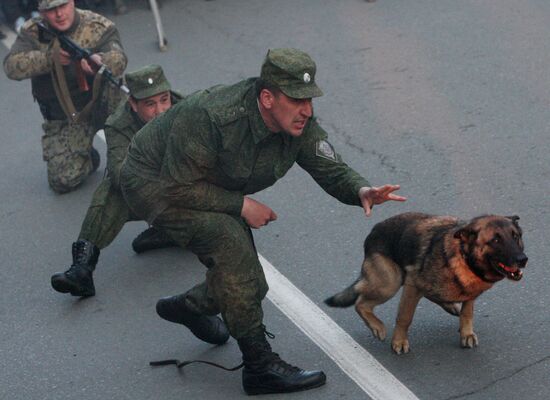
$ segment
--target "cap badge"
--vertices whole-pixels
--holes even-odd
[[[309,83],[311,81],[311,77],[309,73],[305,72],[303,76],[303,80],[305,83]]]
[[[151,86],[153,84],[153,80],[154,79],[150,78],[149,77],[148,82]]]

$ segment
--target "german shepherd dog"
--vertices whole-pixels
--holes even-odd
[[[324,301],[331,307],[347,307],[355,304],[356,310],[377,339],[384,340],[386,336],[386,329],[383,322],[374,314],[374,308],[390,299],[403,287],[391,345],[395,354],[408,353],[410,349],[407,333],[419,300],[424,297],[439,305],[448,312],[459,317],[461,347],[470,348],[478,345],[478,339],[473,329],[474,300],[482,293],[504,278],[518,282],[522,277],[522,269],[526,266],[528,258],[524,252],[521,229],[518,223],[519,217],[490,215],[476,217],[467,223],[451,216],[437,216],[419,213],[403,213],[376,224],[364,242],[365,259],[362,265],[361,276],[348,288]]]

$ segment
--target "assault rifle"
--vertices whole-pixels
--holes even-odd
[[[57,38],[62,49],[69,53],[71,59],[77,61],[77,78],[79,82],[79,87],[84,91],[88,91],[87,83],[80,65],[80,60],[85,59],[94,67],[97,68],[97,73],[100,74],[126,94],[130,94],[128,87],[124,85],[122,79],[115,78],[109,68],[104,64],[99,64],[91,57],[93,53],[89,50],[81,47],[68,37],[62,33],[56,32],[47,27],[43,22],[38,22],[37,24],[42,33],[45,33],[52,38]]]

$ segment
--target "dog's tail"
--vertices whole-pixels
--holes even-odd
[[[352,285],[345,289],[341,292],[334,295],[324,300],[325,304],[331,307],[348,307],[354,304],[357,299],[359,295],[357,291],[355,290],[355,286],[360,279],[359,277]]]

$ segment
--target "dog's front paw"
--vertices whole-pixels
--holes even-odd
[[[478,346],[478,340],[477,335],[473,332],[469,333],[471,334],[461,335],[461,347],[464,348],[473,348]]]
[[[397,355],[404,354],[408,353],[410,351],[410,347],[409,342],[407,338],[403,339],[396,340],[398,339],[396,339],[392,340],[392,348],[393,350]]]

